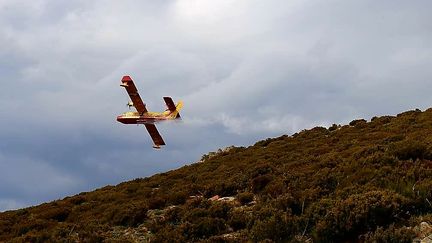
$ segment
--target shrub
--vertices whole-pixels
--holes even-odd
[[[242,210],[232,210],[229,214],[229,218],[227,222],[228,223],[230,227],[232,227],[234,231],[238,231],[238,230],[246,228],[251,221],[251,216],[249,213]]]
[[[254,194],[249,192],[242,192],[237,195],[237,200],[243,205],[247,204],[253,201],[254,199]]]
[[[431,157],[426,155],[428,155],[427,145],[423,143],[418,141],[412,140],[402,140],[404,141],[397,142],[392,144],[390,148],[390,152],[399,159],[402,160],[408,160],[410,159],[414,160],[418,159],[422,159],[425,157]]]
[[[393,223],[391,226],[387,228],[380,227],[379,226],[375,232],[366,234],[362,237],[365,242],[382,242],[407,243],[411,243],[416,236],[416,233],[410,228],[405,227],[397,228],[396,228]]]
[[[171,224],[176,225],[181,223],[182,219],[184,213],[182,209],[178,207],[172,207],[168,209],[164,215],[165,219],[165,221],[170,223]]]
[[[336,124],[332,124],[334,125],[330,126],[328,130],[330,131],[334,131],[338,129],[340,126],[339,124],[339,126]]]
[[[354,120],[349,123],[350,127],[351,126],[359,127],[364,125],[368,122],[364,119],[356,119],[358,120]]]
[[[226,196],[230,196],[236,193],[237,190],[239,189],[235,182],[231,181],[225,181],[221,183],[216,183],[211,186],[206,192],[207,195],[211,196],[215,195]]]
[[[85,202],[86,202],[86,197],[82,195],[79,195],[69,198],[69,202],[75,205],[79,205]]]
[[[197,239],[206,238],[210,236],[222,234],[226,230],[226,226],[225,221],[219,218],[203,217],[202,216],[199,220],[191,222],[190,221],[186,228],[185,226],[184,233],[191,239]]]
[[[229,212],[231,208],[229,204],[224,202],[216,202],[208,209],[210,217],[217,218],[227,219],[228,217],[228,212]]]
[[[155,197],[150,198],[148,202],[148,205],[149,209],[159,209],[163,208],[166,204],[166,202],[164,198],[157,196],[153,196]]]
[[[252,191],[255,193],[257,193],[263,190],[266,186],[272,179],[272,176],[267,174],[266,175],[262,175],[258,176],[252,180]]]
[[[25,234],[30,231],[35,230],[39,230],[50,227],[53,223],[46,220],[38,219],[30,221],[28,221],[21,222],[21,224],[14,226],[14,230],[16,234],[17,235],[21,235]]]
[[[178,205],[183,204],[185,203],[189,196],[189,194],[187,192],[183,191],[178,191],[180,192],[175,192],[169,195],[167,201],[168,199],[168,203],[172,205]]]
[[[266,240],[271,240],[275,242],[280,242],[287,241],[294,236],[297,231],[296,224],[297,222],[287,214],[279,213],[276,211],[271,217],[261,220],[256,220],[249,233],[249,237],[255,242]]]
[[[195,209],[188,210],[185,215],[185,220],[190,221],[197,221],[201,218],[203,217],[207,217],[209,216],[209,212],[208,209],[202,208],[193,208]]]
[[[108,221],[109,223],[114,225],[129,226],[136,226],[144,221],[147,217],[147,213],[148,209],[145,205],[136,206],[132,205],[125,206],[124,204],[122,207],[116,207],[111,209],[112,211],[110,217],[111,217]]]
[[[275,200],[271,202],[271,205],[275,208],[281,210],[285,212],[290,212],[294,214],[295,215],[300,215],[304,206],[303,202],[301,199],[293,197],[291,194],[283,194]]]
[[[371,120],[372,122],[377,123],[382,125],[390,123],[395,117],[391,116],[383,116],[381,117],[373,117]]]
[[[276,198],[282,194],[286,191],[286,186],[282,179],[276,179],[271,181],[265,186],[265,189],[261,192],[266,195],[272,198]]]
[[[369,230],[373,230],[378,226],[385,226],[397,220],[395,216],[401,213],[407,201],[406,199],[399,195],[389,191],[371,191],[368,192],[351,196],[345,200],[341,201],[336,201],[334,205],[322,219],[317,222],[316,229],[316,234],[317,240],[330,241],[343,241],[354,237]]]
[[[48,220],[54,220],[60,222],[62,222],[66,220],[71,211],[71,210],[69,207],[65,206],[58,206],[54,207],[48,208],[47,209],[42,212],[41,211],[40,218]]]
[[[175,227],[171,225],[166,225],[166,226],[162,228],[154,234],[154,235],[150,240],[149,242],[173,243],[178,243],[187,242],[187,240],[181,231],[182,229],[178,228],[180,227]]]

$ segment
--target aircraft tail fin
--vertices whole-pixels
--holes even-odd
[[[179,101],[176,107],[176,111],[177,113],[175,118],[178,119],[182,118],[181,117],[179,112],[182,108],[183,106],[183,102],[181,101]]]
[[[163,97],[164,100],[166,104],[168,109],[170,112],[168,116],[168,117],[172,119],[176,119],[181,118],[179,112],[182,108],[183,106],[183,102],[181,101],[178,102],[177,105],[175,105],[171,97]]]

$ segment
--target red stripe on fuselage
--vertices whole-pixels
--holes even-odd
[[[153,124],[162,121],[169,120],[165,117],[126,117],[118,116],[117,119],[117,121],[122,123],[125,124]]]

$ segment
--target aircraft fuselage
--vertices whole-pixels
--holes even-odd
[[[176,119],[176,117],[174,116],[170,116],[171,111],[166,111],[161,113],[155,112],[147,112],[140,116],[141,115],[137,112],[126,112],[118,116],[117,117],[117,121],[118,121],[124,124],[154,124],[163,121]]]

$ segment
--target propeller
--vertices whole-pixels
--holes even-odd
[[[126,105],[129,109],[130,110],[132,106],[134,106],[132,101],[129,101]]]

